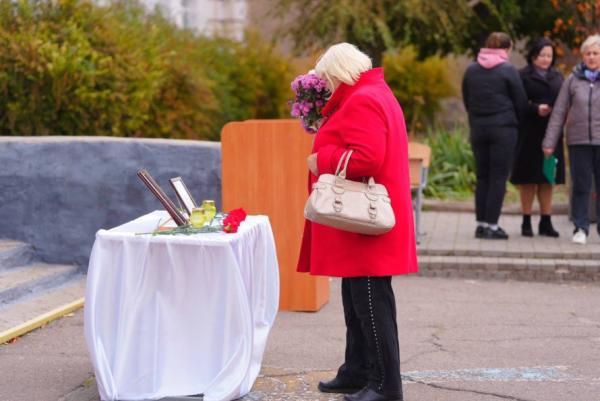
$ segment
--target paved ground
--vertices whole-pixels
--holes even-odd
[[[407,401],[499,400],[566,400],[591,401],[599,399],[600,383],[600,285],[483,281],[418,277],[395,277],[394,286],[397,297],[405,396]],[[316,390],[317,380],[331,378],[342,361],[344,342],[344,328],[340,295],[340,280],[334,278],[330,302],[318,313],[280,312],[267,346],[261,376],[246,400],[339,400],[341,397],[320,395]],[[16,343],[0,347],[0,400],[37,401],[51,400],[86,401],[99,400],[83,335],[83,313],[78,311],[24,337]]]
[[[566,215],[553,216],[553,225],[560,234],[559,239],[536,236],[529,238],[521,236],[522,216],[508,215],[502,215],[499,224],[510,236],[509,241],[495,241],[475,239],[474,234],[476,225],[473,213],[428,212],[423,214],[422,230],[428,233],[422,237],[418,250],[420,255],[487,256],[521,258],[533,258],[600,259],[600,238],[596,230],[596,223],[591,226],[587,246],[572,244],[573,226]],[[532,216],[532,224],[536,235],[539,216]]]

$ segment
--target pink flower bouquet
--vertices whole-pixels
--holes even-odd
[[[326,81],[320,78],[315,74],[309,71],[309,74],[299,76],[292,82],[291,86],[295,93],[296,99],[287,103],[289,108],[291,104],[291,115],[294,117],[299,117],[302,127],[307,133],[312,134],[316,133],[322,121],[322,117],[321,112],[327,101]]]

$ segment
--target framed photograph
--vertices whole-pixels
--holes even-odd
[[[165,209],[169,214],[173,220],[178,226],[187,225],[188,223],[186,218],[179,210],[175,205],[167,196],[157,183],[153,179],[150,175],[146,170],[142,170],[137,174],[140,178],[157,198],[161,203]]]
[[[192,208],[198,207],[181,177],[177,177],[169,180],[169,181],[173,188],[177,196],[181,203],[187,211],[189,217],[194,209]]]

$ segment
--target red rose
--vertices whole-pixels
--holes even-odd
[[[239,208],[231,211],[228,215],[223,221],[223,231],[227,233],[237,233],[240,224],[246,219],[247,215],[243,208]]]
[[[229,233],[237,233],[238,231],[238,225],[228,224],[230,225],[225,226],[223,230],[224,232]]]
[[[229,216],[231,216],[241,222],[245,220],[247,215],[245,211],[241,208],[240,208],[232,210],[229,214]]]

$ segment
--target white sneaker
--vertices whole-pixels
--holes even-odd
[[[587,237],[584,231],[579,229],[575,232],[575,233],[572,240],[573,243],[578,244],[585,245]]]

